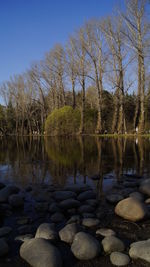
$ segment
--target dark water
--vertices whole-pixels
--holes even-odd
[[[148,177],[150,176],[150,138],[99,138],[91,137],[69,138],[50,138],[44,139],[36,137],[37,138],[0,138],[0,181],[13,182],[20,185],[25,186],[30,183],[54,183],[62,186],[68,183],[87,183],[95,186],[98,182],[103,187],[110,185],[114,180],[119,180],[122,175],[127,173],[132,174],[136,174]],[[96,175],[100,179],[96,181],[90,178]]]

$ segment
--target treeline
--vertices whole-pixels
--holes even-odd
[[[20,135],[29,134],[43,134],[46,118],[55,110],[66,106],[70,106],[74,109],[80,111],[80,119],[79,134],[88,133],[88,127],[86,127],[87,110],[91,111],[96,121],[93,125],[92,132],[99,134],[106,132],[120,134],[137,132],[142,134],[150,131],[150,101],[149,68],[150,28],[150,22],[146,11],[148,6],[148,2],[144,0],[129,0],[125,2],[125,12],[118,11],[117,15],[102,19],[89,21],[75,33],[70,37],[65,47],[59,44],[46,54],[44,59],[37,63],[33,64],[27,72],[21,75],[17,75],[13,77],[8,81],[1,85],[0,92],[5,102],[5,106],[0,106],[0,130],[2,134],[16,134]]]

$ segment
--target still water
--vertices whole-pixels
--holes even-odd
[[[61,138],[36,138],[0,138],[0,181],[18,184],[24,187],[31,183],[51,183],[63,186],[68,183],[87,183],[95,186],[98,182],[103,187],[110,185],[114,181],[118,180],[125,174],[138,174],[146,177],[150,177],[150,138],[101,138],[95,137]],[[97,180],[93,180],[92,176],[100,178]]]

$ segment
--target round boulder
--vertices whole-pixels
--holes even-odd
[[[102,240],[102,242],[103,248],[106,253],[109,253],[117,251],[121,252],[124,251],[125,247],[123,242],[118,238],[114,236],[108,236],[106,237]]]
[[[64,227],[64,228],[59,231],[59,235],[61,240],[67,243],[71,243],[70,244],[72,243],[75,236],[80,230],[81,232],[81,227],[75,223],[71,223],[73,224],[69,224]]]
[[[150,239],[147,239],[149,240],[135,242],[130,245],[130,247],[129,254],[131,258],[136,259],[140,259],[144,260],[149,263],[150,263]]]
[[[41,238],[35,238],[37,239],[32,239],[24,242],[21,247],[20,250],[20,256],[28,263],[33,267],[62,267],[62,259],[59,251],[56,247],[51,244],[46,240]]]
[[[98,241],[94,237],[89,234],[82,232],[80,232],[76,234],[71,247],[71,250],[76,258],[80,260],[90,260],[94,258],[100,254],[100,245]]]
[[[113,265],[118,266],[125,266],[129,264],[130,260],[129,256],[120,252],[112,252],[110,256],[110,260]]]
[[[143,219],[145,216],[147,212],[146,206],[140,201],[138,199],[131,197],[124,199],[117,204],[115,208],[115,213],[119,216],[125,219],[135,222]]]
[[[56,231],[55,232],[55,228],[54,224],[44,223],[42,224],[41,224],[38,228],[36,232],[35,238],[42,238],[52,240],[54,240],[58,238],[58,235]]]

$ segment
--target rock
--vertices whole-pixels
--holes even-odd
[[[64,219],[65,221],[65,218],[63,214],[59,212],[54,213],[51,217],[51,221],[55,223],[62,222]]]
[[[117,251],[120,252],[124,251],[125,247],[123,242],[121,240],[114,236],[108,236],[106,237],[102,240],[102,242],[103,248],[106,253],[109,253]]]
[[[100,223],[99,219],[93,218],[86,218],[82,220],[82,225],[86,226],[87,227],[92,227],[96,226]]]
[[[112,252],[110,256],[110,260],[113,265],[118,266],[124,266],[129,264],[130,262],[130,260],[129,256],[120,252]]]
[[[95,214],[91,213],[83,213],[82,216],[84,218],[95,218]]]
[[[97,235],[106,236],[104,237],[111,236],[115,236],[116,234],[112,229],[102,228],[101,228],[97,230],[96,233]]]
[[[24,242],[33,238],[33,235],[31,234],[24,234],[26,235],[21,235],[16,237],[15,240],[15,241],[19,241]]]
[[[42,213],[47,211],[49,206],[50,205],[46,202],[43,203],[42,201],[42,203],[38,202],[35,203],[35,208],[37,212],[42,212]]]
[[[122,184],[126,187],[128,187],[133,188],[138,186],[139,184],[139,182],[133,181],[126,181]]]
[[[33,267],[62,267],[62,259],[59,251],[56,247],[51,244],[46,240],[41,238],[36,238],[38,239],[32,239],[23,243],[20,249],[20,255],[27,263]]]
[[[38,228],[36,232],[35,238],[41,238],[45,239],[54,240],[58,239],[58,235],[56,231],[55,230],[55,226],[54,224],[44,223],[42,224],[38,227]]]
[[[149,240],[135,242],[130,245],[130,247],[129,254],[132,259],[141,259],[146,261],[150,263],[150,239],[147,239]]]
[[[10,195],[13,194],[18,193],[19,192],[19,188],[15,186],[8,186],[4,187],[4,188],[0,190],[0,203],[7,202]]]
[[[22,225],[29,223],[30,219],[29,217],[21,217],[17,219],[17,224]]]
[[[64,190],[65,189],[67,191],[72,191],[78,194],[85,191],[89,190],[91,188],[87,185],[83,185],[75,184],[73,185],[69,185],[65,186]]]
[[[5,240],[1,238],[0,239],[0,257],[1,257],[7,254],[9,250],[9,248]]]
[[[80,206],[78,210],[80,214],[81,212],[81,214],[84,213],[90,213],[94,211],[94,207],[93,207],[89,205],[84,205]]]
[[[22,196],[16,194],[12,194],[11,197],[10,195],[8,200],[10,205],[14,208],[18,208],[24,206],[24,201],[22,197]]]
[[[81,232],[81,227],[75,223],[71,223],[73,224],[69,224],[64,227],[64,228],[59,231],[59,235],[61,240],[65,242],[70,244],[72,243],[75,236],[80,230]]]
[[[81,220],[80,215],[73,215],[67,222],[67,224],[74,223],[80,223]]]
[[[147,204],[150,204],[150,198],[149,198],[145,200],[146,205]]]
[[[60,208],[59,208],[57,203],[56,202],[52,202],[54,203],[50,204],[49,208],[49,212],[53,213],[61,211],[60,210]]]
[[[145,179],[147,180],[144,180],[141,184],[139,188],[139,191],[144,194],[150,196],[150,179]]]
[[[144,199],[143,195],[139,192],[132,192],[134,193],[130,193],[129,196],[130,197],[132,197],[139,200],[139,201],[143,201]]]
[[[89,190],[84,192],[83,192],[78,195],[77,199],[80,201],[85,201],[89,199],[92,199],[96,197],[95,193],[91,190]]]
[[[82,232],[80,232],[76,234],[71,247],[71,250],[75,257],[80,260],[89,260],[94,258],[99,255],[101,250],[100,249],[100,245],[98,241],[92,236],[89,234]]]
[[[9,233],[13,230],[12,229],[11,227],[3,226],[5,227],[1,227],[0,230],[0,238],[5,236],[9,234],[11,234]]]
[[[69,215],[75,215],[76,213],[76,208],[70,208],[72,209],[68,209],[67,212]]]
[[[72,199],[67,199],[60,202],[59,205],[61,208],[66,209],[76,208],[79,207],[80,203],[79,201],[71,198]]]
[[[98,201],[95,199],[88,199],[88,201],[87,199],[85,203],[94,207],[98,205]]]
[[[108,195],[106,196],[106,200],[111,203],[114,204],[118,203],[119,201],[123,199],[123,196],[122,195],[113,193],[113,194]]]
[[[119,216],[125,219],[135,222],[140,220],[144,218],[147,212],[146,206],[140,201],[137,199],[130,197],[121,201],[116,205],[115,209],[115,213]]]
[[[18,229],[18,233],[22,235],[23,234],[29,234],[34,232],[34,230],[33,226],[29,225],[22,225],[24,226],[20,226]]]
[[[55,191],[53,195],[54,197],[57,201],[60,201],[72,198],[76,198],[77,196],[75,192],[69,191],[56,191],[56,193]]]

